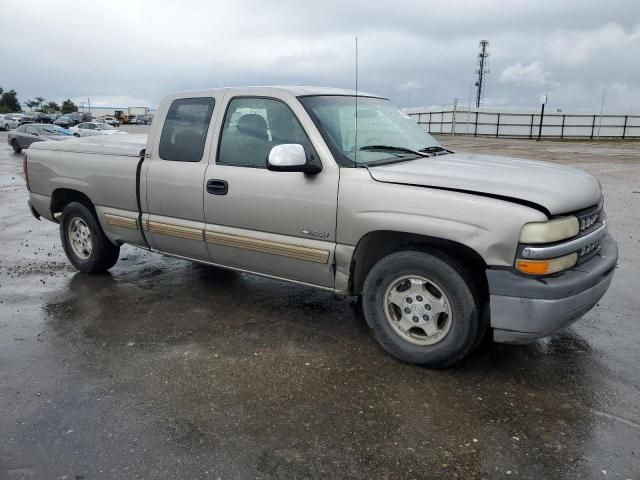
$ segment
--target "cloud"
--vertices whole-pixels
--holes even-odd
[[[423,88],[423,84],[420,82],[416,80],[408,80],[408,81],[401,83],[396,86],[396,89],[400,91],[405,91],[416,90],[422,88]]]
[[[607,0],[606,10],[600,0],[510,0],[506,9],[504,0],[458,0],[453,2],[378,0],[374,2],[334,0],[301,3],[297,0],[180,0],[110,0],[102,3],[67,0],[3,0],[0,17],[3,46],[0,50],[0,87],[17,89],[21,102],[39,95],[55,101],[91,98],[91,103],[156,106],[164,95],[180,90],[230,85],[305,84],[354,88],[354,38],[359,37],[359,89],[383,95],[401,105],[450,105],[455,97],[465,104],[472,98],[479,39],[489,39],[492,73],[486,77],[486,104],[536,106],[541,88],[555,92],[549,97],[568,109],[598,110],[602,90],[613,84],[630,86],[625,90],[607,90],[608,109],[626,111],[633,105],[640,111],[638,84],[640,64],[635,58],[640,48],[640,6],[637,0]]]
[[[506,67],[501,73],[500,78],[500,82],[507,83],[513,83],[517,85],[532,86],[541,86],[548,85],[552,83],[549,79],[551,77],[551,73],[545,70],[542,62],[538,61],[534,61],[527,65],[523,65],[519,62]]]
[[[636,25],[632,30],[628,31],[618,24],[611,22],[592,30],[581,30],[571,31],[561,30],[552,34],[545,48],[545,53],[556,63],[574,66],[586,64],[594,59],[594,56],[619,51],[637,52],[640,48],[640,25]]]

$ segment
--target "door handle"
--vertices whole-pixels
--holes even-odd
[[[212,179],[207,181],[206,187],[208,193],[216,195],[226,195],[228,192],[228,183],[224,180]]]

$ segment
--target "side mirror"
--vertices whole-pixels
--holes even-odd
[[[321,171],[321,166],[315,162],[308,160],[303,145],[297,144],[281,144],[272,148],[267,159],[267,168],[272,171],[298,172],[311,173],[317,173]]]

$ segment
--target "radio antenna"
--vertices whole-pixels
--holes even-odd
[[[358,38],[356,35],[355,40],[355,132],[354,147],[355,151],[354,156],[354,163],[357,168],[358,136],[358,81]]]

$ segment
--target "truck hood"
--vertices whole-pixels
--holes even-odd
[[[508,200],[518,200],[526,204],[534,204],[553,215],[575,211],[598,204],[602,195],[599,183],[592,175],[574,168],[544,162],[486,155],[457,153],[424,158],[384,166],[370,167],[369,171],[374,180],[387,183],[403,184],[437,188],[498,197]]]

